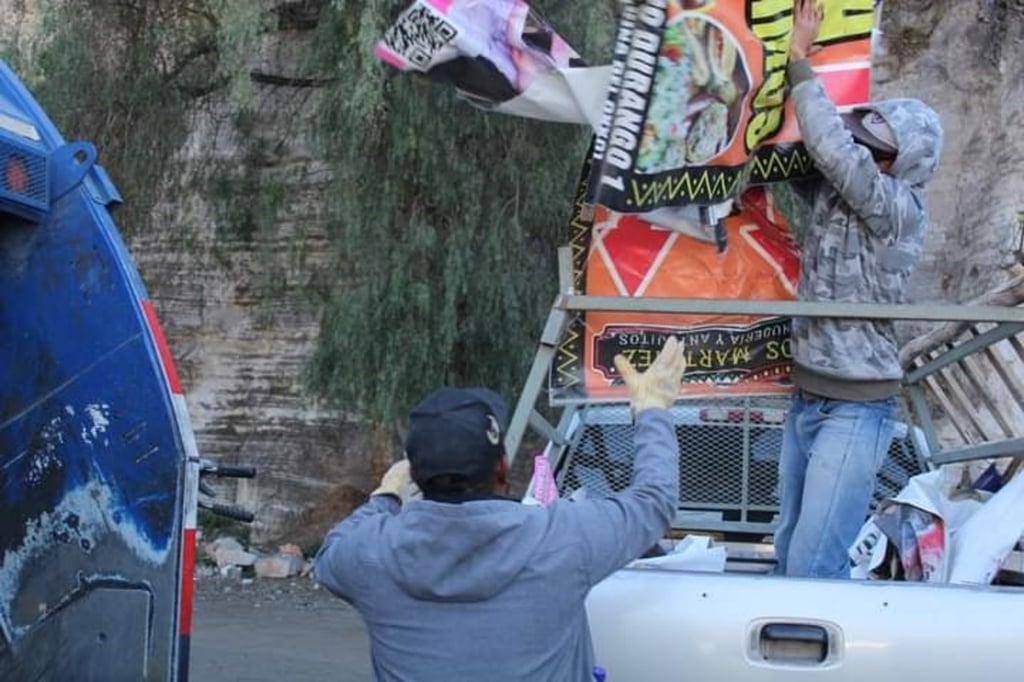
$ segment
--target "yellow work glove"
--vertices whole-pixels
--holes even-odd
[[[422,493],[411,478],[409,459],[402,459],[391,466],[382,478],[378,487],[372,492],[371,496],[388,494],[396,497],[403,505],[413,499],[418,499],[422,497]]]
[[[679,391],[680,381],[686,369],[686,361],[683,345],[673,336],[668,339],[658,356],[645,372],[639,373],[623,355],[617,355],[614,359],[614,364],[629,390],[632,409],[634,415],[647,408],[668,408],[674,403]]]

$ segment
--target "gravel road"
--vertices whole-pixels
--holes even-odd
[[[197,581],[193,627],[190,678],[193,682],[298,682],[313,681],[372,682],[368,643],[363,624],[357,612],[306,577],[289,580],[261,580],[243,584],[235,578],[203,577]]]

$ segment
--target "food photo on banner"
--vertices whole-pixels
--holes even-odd
[[[623,6],[607,94],[595,138],[589,202],[624,212],[642,213],[666,206],[719,203],[737,197],[747,186],[808,177],[813,171],[812,163],[800,144],[799,132],[786,91],[786,72],[792,17],[792,0],[766,0],[690,2],[683,0],[649,0]],[[823,0],[824,16],[817,44],[821,49],[809,58],[833,100],[844,111],[869,102],[871,43],[876,20],[876,0]]]

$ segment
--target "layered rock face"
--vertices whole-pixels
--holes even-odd
[[[885,3],[875,73],[875,97],[918,97],[940,112],[946,134],[939,172],[929,185],[928,206],[931,228],[927,236],[924,257],[911,282],[914,302],[963,302],[980,295],[1008,279],[1008,266],[1021,262],[1024,235],[1018,216],[1024,208],[1020,190],[1024,181],[1024,142],[1020,138],[1024,124],[1020,104],[1024,95],[1024,56],[1020,48],[1024,34],[1024,4],[1018,0],[983,0],[979,2],[951,2],[927,0],[903,0]],[[934,404],[941,443],[951,447],[1023,435],[1020,403],[1007,388],[1003,373],[1020,378],[1024,370],[1019,354],[1004,342],[992,349],[1002,368],[1000,372],[986,356],[969,359],[966,373],[957,368],[939,383],[954,405]],[[903,325],[905,337],[925,330],[929,325]]]
[[[168,177],[165,197],[156,208],[155,228],[131,238],[130,247],[155,302],[182,375],[202,456],[228,463],[249,463],[259,468],[256,479],[220,486],[229,501],[256,512],[253,540],[270,539],[284,534],[310,544],[325,526],[359,503],[394,455],[394,444],[374,434],[358,417],[320,407],[302,392],[302,371],[316,341],[319,327],[318,283],[334,280],[325,212],[331,177],[328,167],[317,156],[312,138],[318,91],[306,81],[293,78],[308,47],[309,31],[293,28],[267,34],[254,60],[253,105],[242,130],[232,102],[221,92],[208,97],[192,114],[189,138],[180,155],[187,174],[196,173],[188,182]],[[195,183],[213,163],[218,177],[234,177],[213,196]],[[219,202],[229,193],[228,211]],[[323,512],[315,512],[320,503],[328,504]]]
[[[1016,258],[1015,251],[1021,247],[1017,213],[1024,209],[1020,189],[1024,180],[1024,123],[1020,103],[1024,94],[1024,53],[1020,49],[1024,35],[1024,4],[1017,0],[948,1],[928,0],[903,0],[885,3],[875,74],[875,97],[918,97],[940,112],[945,130],[945,146],[939,172],[929,185],[928,206],[931,222],[924,259],[912,283],[917,301],[963,301],[978,295],[1006,278],[1004,267]]]

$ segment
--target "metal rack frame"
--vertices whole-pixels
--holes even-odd
[[[925,435],[927,448],[926,465],[933,467],[948,463],[1024,454],[1024,438],[1018,437],[948,449],[942,448],[928,402],[925,383],[934,375],[961,362],[970,355],[987,351],[994,344],[1009,338],[1020,353],[1024,348],[1014,337],[1024,331],[1024,307],[975,306],[951,304],[884,304],[700,299],[603,297],[579,295],[572,291],[570,255],[566,247],[559,250],[560,289],[545,323],[534,358],[511,419],[506,439],[506,448],[510,465],[515,459],[528,429],[559,447],[563,453],[568,449],[570,424],[574,413],[599,400],[560,401],[552,406],[562,411],[555,425],[537,410],[538,400],[546,390],[549,373],[556,351],[570,322],[577,314],[589,311],[616,311],[636,313],[709,314],[728,316],[763,316],[901,320],[937,322],[960,322],[969,325],[992,323],[994,327],[983,332],[972,331],[972,338],[952,346],[907,372],[903,382],[913,411],[914,423]]]

